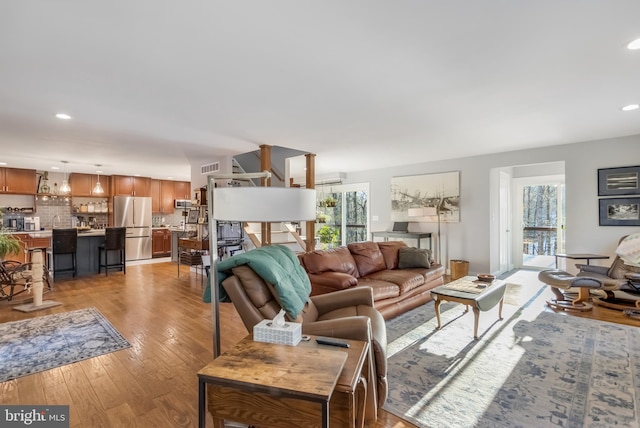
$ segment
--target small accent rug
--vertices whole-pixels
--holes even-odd
[[[497,308],[480,313],[479,340],[473,341],[473,316],[471,311],[464,314],[464,306],[450,303],[440,305],[444,329],[437,331],[433,302],[387,321],[389,361],[388,376],[390,392],[384,409],[421,427],[587,427],[640,426],[640,328],[620,325],[545,311],[545,291],[535,279],[529,279],[525,287],[535,290],[532,297],[521,307],[505,304],[502,321],[497,321]],[[508,287],[517,286],[511,278],[507,278]]]
[[[129,343],[95,307],[0,324],[0,382],[6,381],[101,355],[130,347]]]

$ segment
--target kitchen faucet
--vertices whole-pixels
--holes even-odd
[[[56,219],[58,223],[59,226],[61,222],[60,216],[56,214],[53,218],[52,221],[52,228],[55,228],[56,226]]]

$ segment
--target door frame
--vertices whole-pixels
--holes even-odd
[[[523,209],[522,203],[524,187],[539,185],[561,185],[559,189],[565,189],[565,178],[564,174],[536,176],[517,178],[512,179],[514,183],[513,212],[513,222],[511,227],[512,233],[512,257],[514,268],[519,269],[523,268],[530,269],[542,269],[541,267],[523,264],[523,229],[522,225]],[[564,205],[565,191],[558,191],[557,199],[558,207],[558,220],[556,226],[558,252],[561,252],[565,245],[564,238],[564,223],[565,218]]]

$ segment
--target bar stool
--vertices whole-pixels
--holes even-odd
[[[52,245],[51,262],[49,265],[53,273],[54,282],[58,273],[67,272],[72,272],[73,277],[77,277],[77,260],[76,256],[77,250],[77,228],[72,228],[68,229],[52,229]],[[71,260],[71,267],[67,267],[61,268],[58,262],[61,256],[70,256]]]
[[[107,277],[109,269],[119,269],[126,275],[126,252],[125,248],[126,236],[126,227],[111,227],[105,229],[105,242],[98,247],[99,251],[99,256],[98,260],[99,266],[98,273],[101,273],[101,270],[104,266]],[[118,260],[115,262],[109,263],[109,253],[114,251],[118,251]],[[104,253],[104,263],[102,262],[103,258],[102,253]]]

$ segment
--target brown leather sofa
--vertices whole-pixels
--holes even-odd
[[[371,342],[367,370],[366,419],[370,421],[377,419],[377,409],[382,407],[386,399],[388,391],[386,349],[387,345],[385,321],[382,316],[373,306],[372,289],[362,287],[335,293],[310,297],[298,318],[291,321],[302,322],[302,334],[325,336]],[[267,283],[247,265],[231,268],[232,274],[223,281],[222,285],[231,299],[248,331],[252,333],[254,325],[265,319],[272,319],[280,312],[281,307],[272,285]]]
[[[399,268],[400,264],[399,253],[401,248],[408,248],[403,241],[376,242],[369,241],[349,244],[345,247],[309,252],[299,256],[302,264],[309,276],[312,287],[312,296],[353,288],[372,287],[375,308],[382,314],[385,319],[389,319],[432,300],[430,293],[431,289],[444,283],[445,268],[441,264],[431,263],[429,267]]]

